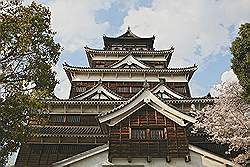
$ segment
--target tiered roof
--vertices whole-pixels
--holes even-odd
[[[143,43],[149,45],[149,47],[153,49],[153,46],[155,37],[143,38],[138,36],[133,33],[132,32],[129,26],[127,30],[124,34],[123,34],[117,37],[111,37],[103,36],[104,43],[105,49],[105,50],[109,49],[110,46],[115,43],[122,44],[120,43],[135,42]]]
[[[124,69],[116,68],[98,68],[82,67],[72,66],[65,63],[64,65],[63,63],[63,67],[67,74],[70,81],[72,80],[72,78],[70,74],[72,72],[80,72],[102,73],[142,73],[154,73],[177,74],[188,74],[187,78],[188,82],[192,77],[198,66],[197,65],[189,66],[191,67],[177,68],[158,69],[154,68],[139,68],[141,69],[135,68],[122,68]]]
[[[117,105],[119,106],[123,104],[128,103],[129,98],[125,98],[117,94],[105,86],[101,83],[99,83],[90,90],[70,99],[59,99],[49,100],[45,102],[48,104],[69,104],[67,105],[74,104],[85,104],[90,105],[88,104],[95,105],[105,105],[103,104]],[[150,90],[151,93],[155,95],[159,98],[165,103],[167,104],[188,103],[190,104],[195,103],[213,103],[216,99],[212,97],[207,97],[209,96],[190,98],[192,97],[187,97],[181,94],[168,86],[164,83],[160,83],[154,87]],[[117,98],[110,98],[112,97],[102,99],[100,98],[95,99],[91,99],[92,96],[96,94],[100,89],[102,91],[98,93],[110,92],[109,93],[113,95]],[[130,99],[130,100],[135,98],[140,94],[137,94],[131,98]],[[159,93],[166,94],[162,98],[159,94]],[[103,92],[102,89],[106,90]],[[106,96],[108,96],[107,93]],[[84,97],[86,98],[81,98]]]
[[[106,54],[104,53],[113,54],[129,54],[127,53],[136,54],[149,55],[166,54],[172,54],[174,52],[174,48],[172,46],[170,49],[164,50],[139,50],[141,51],[133,50],[109,50],[97,49],[91,48],[87,46],[84,47],[84,48],[87,53],[99,53]]]
[[[32,128],[37,132],[34,135],[34,136],[39,137],[107,137],[107,135],[103,134],[100,127],[98,126],[59,126],[36,126]]]
[[[166,62],[166,65],[167,67],[171,59],[172,55],[174,51],[174,49],[172,46],[170,49],[164,50],[106,50],[89,48],[87,46],[83,48],[85,49],[89,64],[92,67],[93,60],[100,60],[104,59],[100,56],[104,55],[108,56],[106,59],[110,56],[112,56],[113,54],[112,60],[120,60],[120,58],[115,56],[119,55],[123,55],[124,57],[129,54],[130,54],[139,59],[146,61],[162,61]],[[147,54],[148,55],[152,56],[150,58],[146,58]],[[154,56],[162,56],[159,58],[154,58]]]

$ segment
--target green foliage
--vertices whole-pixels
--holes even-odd
[[[50,25],[51,15],[48,8],[33,2],[30,6],[23,6],[19,3],[11,3],[7,1],[0,2],[0,87],[1,94],[0,99],[0,139],[1,143],[0,148],[0,164],[6,163],[6,159],[10,153],[16,151],[22,142],[25,142],[32,132],[28,127],[28,122],[31,118],[37,121],[42,121],[43,114],[45,111],[45,106],[42,100],[52,97],[54,88],[57,83],[55,76],[55,72],[52,71],[52,67],[57,63],[61,49],[60,45],[54,41],[55,32],[53,32]]]
[[[238,36],[232,43],[231,51],[233,55],[232,62],[232,68],[237,76],[239,80],[240,84],[243,88],[243,96],[249,103],[250,101],[250,23],[245,23],[240,26],[240,29],[238,33]]]

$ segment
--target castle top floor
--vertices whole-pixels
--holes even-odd
[[[136,35],[130,30],[130,27],[128,27],[127,31],[123,34],[117,37],[111,37],[103,36],[104,46],[104,50],[112,50],[119,51],[117,50],[130,51],[150,51],[154,50],[153,44],[154,46],[154,41],[155,37],[154,36],[146,38],[143,38]]]

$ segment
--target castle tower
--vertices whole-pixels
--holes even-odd
[[[106,167],[117,166],[121,167],[128,166],[148,166],[151,162],[157,166],[171,165],[178,166],[189,165],[204,166],[204,159],[213,164],[231,164],[228,160],[221,158],[224,147],[209,143],[204,134],[190,134],[190,128],[196,120],[190,113],[191,106],[200,110],[204,105],[213,103],[214,98],[208,97],[192,98],[189,87],[189,82],[197,69],[196,65],[188,67],[172,68],[168,67],[174,51],[174,47],[164,50],[155,50],[154,45],[155,37],[143,38],[136,35],[128,28],[124,34],[116,38],[103,36],[104,49],[96,49],[85,47],[86,54],[88,59],[89,67],[79,67],[71,66],[65,63],[63,67],[71,83],[71,90],[69,99],[65,100],[57,99],[47,101],[49,119],[46,125],[40,125],[35,121],[30,121],[30,127],[36,130],[32,138],[26,143],[22,145],[17,159],[16,166],[95,166]]]

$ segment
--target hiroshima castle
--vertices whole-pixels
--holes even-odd
[[[201,132],[197,133],[191,133],[193,124],[196,120],[190,109],[195,108],[200,111],[206,104],[212,104],[214,99],[208,96],[192,98],[189,83],[197,69],[196,65],[186,67],[170,68],[169,64],[174,53],[174,47],[164,50],[156,50],[154,46],[155,36],[145,38],[137,36],[128,28],[125,33],[117,37],[103,36],[104,49],[96,49],[88,47],[84,47],[90,67],[76,67],[65,63],[63,67],[71,84],[70,95],[68,99],[54,99],[46,101],[49,117],[47,125],[40,125],[35,121],[30,120],[29,124],[35,131],[30,140],[21,146],[16,162],[15,167],[46,167],[50,166],[57,167],[156,167],[226,167],[233,166],[230,155],[224,154],[228,147],[224,145],[213,143],[207,139],[207,134]]]

